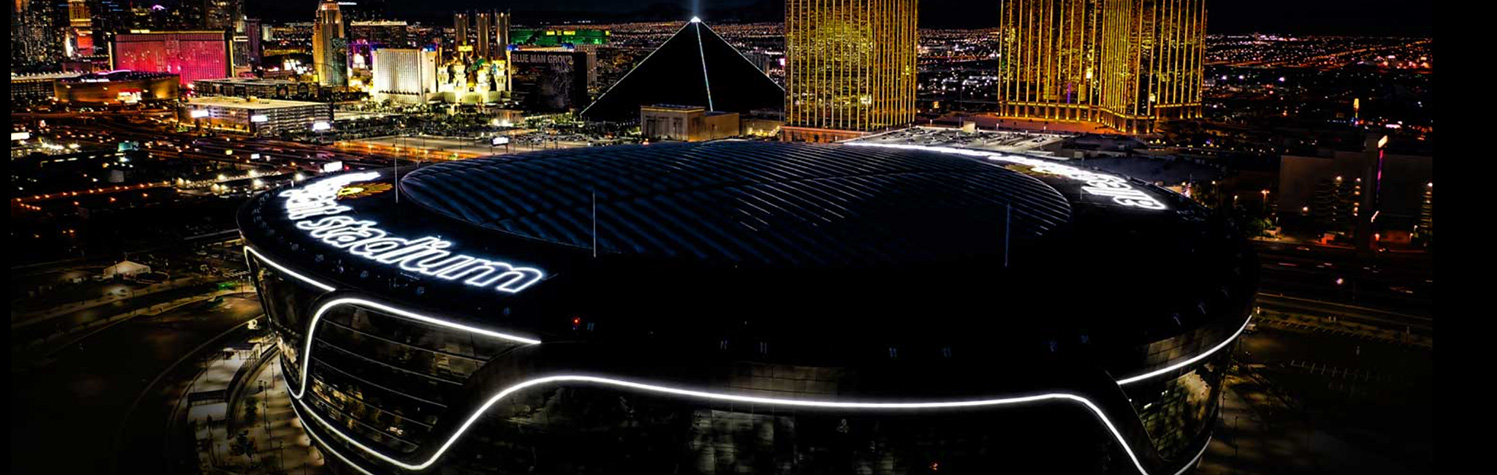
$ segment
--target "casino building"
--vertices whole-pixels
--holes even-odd
[[[328,175],[257,195],[238,214],[247,258],[274,333],[297,417],[337,471],[348,473],[871,473],[948,472],[1178,474],[1194,469],[1210,440],[1232,345],[1247,323],[1257,283],[1255,256],[1235,229],[1187,199],[1152,185],[1039,158],[920,146],[717,141],[559,150],[429,165],[416,170],[357,171]]]

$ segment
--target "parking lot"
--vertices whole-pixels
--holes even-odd
[[[1039,150],[1049,145],[1058,143],[1065,139],[1067,135],[1014,131],[993,131],[979,130],[972,132],[966,132],[960,129],[947,128],[916,127],[857,139],[853,142],[951,147],[1001,152],[1019,152]]]

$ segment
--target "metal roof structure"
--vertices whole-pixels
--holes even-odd
[[[591,248],[595,213],[598,252],[712,261],[742,265],[886,265],[1002,253],[1005,239],[1029,240],[1069,219],[1069,207],[1063,196],[1037,179],[979,161],[956,160],[937,154],[886,149],[789,144],[772,146],[753,142],[718,142],[704,145],[676,144],[577,149],[438,164],[411,173],[402,178],[402,190],[412,199],[443,214],[500,232],[581,248]]]

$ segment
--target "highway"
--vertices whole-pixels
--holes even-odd
[[[1255,242],[1262,268],[1259,304],[1267,309],[1317,316],[1337,316],[1352,321],[1402,330],[1429,332],[1433,329],[1433,313],[1434,284],[1428,254],[1378,253],[1368,262],[1349,249],[1329,247]]]

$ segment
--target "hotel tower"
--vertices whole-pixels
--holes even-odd
[[[1125,133],[1152,134],[1161,120],[1200,118],[1201,114],[1206,17],[1205,0],[1002,0],[1000,7],[1000,50],[998,108],[1002,117],[1052,121],[1097,123]]]

